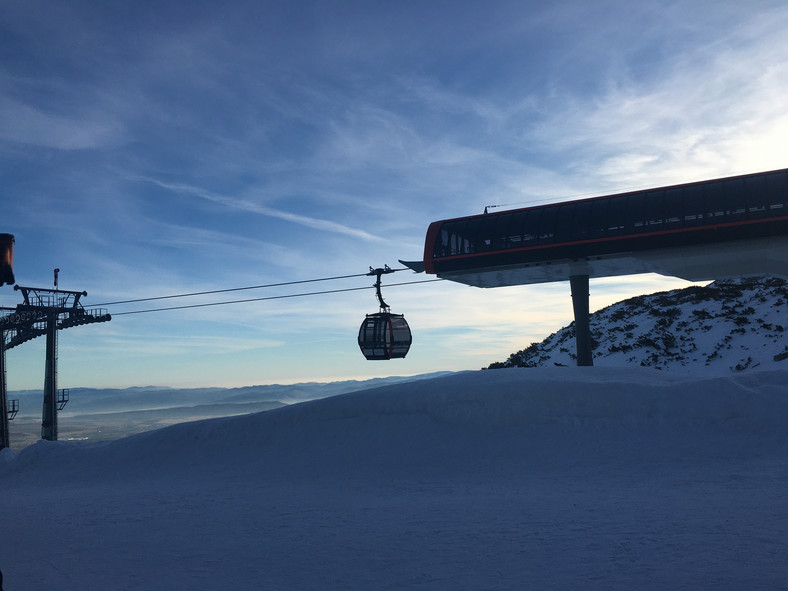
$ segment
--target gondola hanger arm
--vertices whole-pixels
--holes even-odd
[[[396,272],[387,265],[382,268],[374,268],[370,266],[369,276],[377,276],[376,284],[372,285],[376,288],[376,293],[380,306],[381,311],[388,312],[390,308],[385,302],[382,297],[381,286],[382,285],[381,278],[382,274],[387,274]]]

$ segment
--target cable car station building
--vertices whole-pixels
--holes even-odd
[[[433,222],[428,229],[424,248],[423,270],[451,281],[484,288],[570,280],[576,327],[578,365],[593,365],[589,327],[588,279],[651,272],[693,281],[703,281],[750,274],[771,274],[788,276],[788,169],[772,171],[677,185]],[[422,263],[406,263],[414,269],[422,271]]]

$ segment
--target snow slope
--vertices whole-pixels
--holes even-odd
[[[257,414],[181,424],[108,443],[39,442],[17,453],[5,449],[0,456],[0,561],[7,590],[236,589],[771,589],[788,588],[788,432],[788,370],[754,371],[720,377],[689,377],[642,368],[618,369],[596,367],[521,369],[469,372],[301,403]]]

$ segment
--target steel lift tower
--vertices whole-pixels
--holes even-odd
[[[0,450],[10,446],[9,439],[9,431],[8,424],[16,415],[19,409],[18,400],[8,400],[7,395],[6,364],[6,358],[5,354],[7,335],[13,335],[20,326],[14,315],[7,315],[0,318],[0,409],[2,409],[2,417],[0,417]],[[13,311],[13,308],[0,308],[0,310],[7,311]]]
[[[57,289],[57,274],[60,269],[55,269],[55,289],[14,286],[15,290],[22,292],[23,300],[12,312],[0,318],[0,331],[2,350],[2,365],[0,375],[0,390],[5,398],[6,387],[4,354],[6,350],[40,336],[46,336],[46,355],[41,434],[42,439],[56,441],[58,436],[57,411],[62,409],[68,399],[68,390],[57,390],[57,331],[71,327],[111,320],[111,316],[103,309],[85,309],[80,302],[80,298],[87,295],[87,292],[67,291]],[[3,413],[2,426],[0,430],[0,447],[7,446],[8,413]]]

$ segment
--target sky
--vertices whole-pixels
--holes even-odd
[[[379,310],[367,269],[420,258],[430,221],[479,213],[492,204],[513,207],[788,167],[788,7],[782,1],[568,2],[489,1],[375,2],[115,2],[0,0],[0,232],[15,234],[15,272],[18,285],[51,288],[56,267],[61,289],[87,291],[86,307],[128,300],[353,275],[345,279],[186,298],[104,306],[114,315],[112,322],[68,329],[59,333],[58,387],[225,386],[364,378],[480,368],[553,333],[572,320],[568,283],[558,283],[483,290],[444,281],[395,286],[428,278],[405,271],[383,277],[383,294],[393,313],[405,313],[415,340],[405,360],[367,362],[355,340],[364,315]],[[683,280],[643,275],[590,281],[592,310],[635,295],[685,286]],[[9,390],[43,387],[44,338],[7,351]],[[153,308],[359,288],[337,293],[178,310],[123,314]],[[14,306],[22,300],[11,286],[2,286],[0,306]]]

